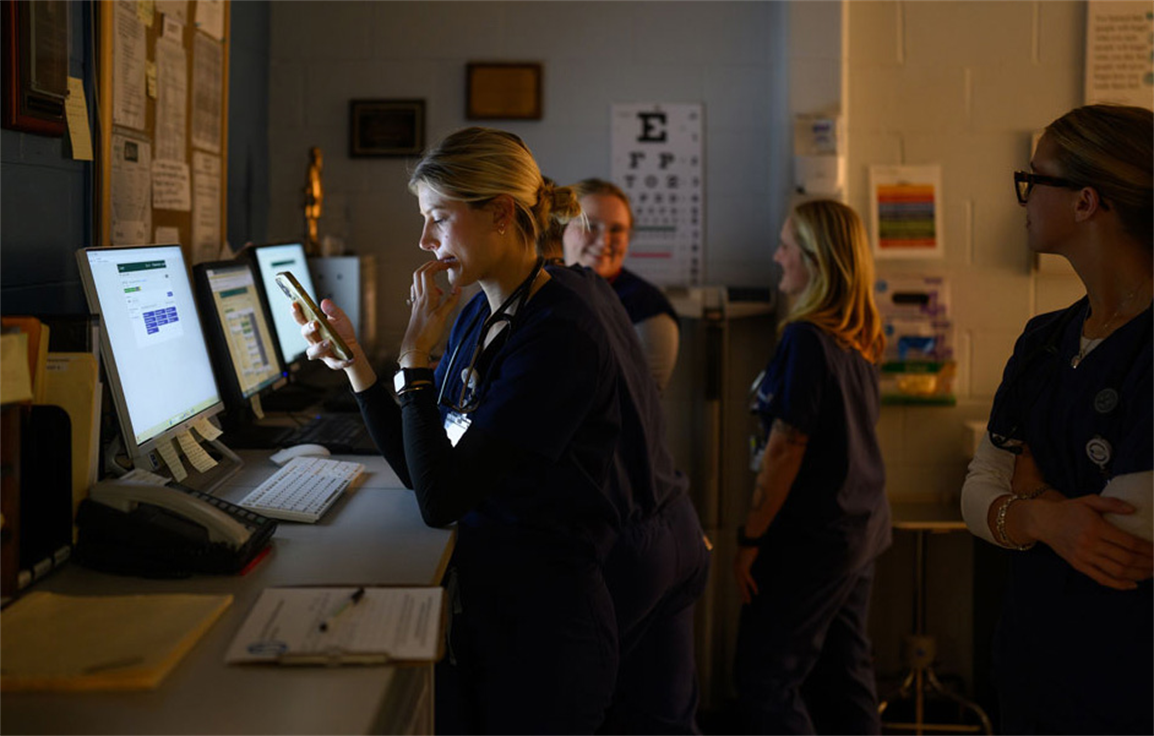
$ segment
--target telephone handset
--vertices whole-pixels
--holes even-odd
[[[215,573],[238,572],[267,546],[278,522],[219,498],[183,487],[173,487],[131,479],[104,480],[94,485],[78,510],[77,523],[79,532],[74,559],[81,564],[109,572],[157,577],[185,576],[194,572]]]
[[[97,483],[90,489],[89,498],[124,512],[131,512],[141,503],[159,507],[185,517],[206,529],[210,542],[224,543],[235,549],[244,544],[253,532],[219,509],[189,494],[161,485],[115,480],[106,480]]]

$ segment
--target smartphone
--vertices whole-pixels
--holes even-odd
[[[351,350],[341,337],[330,326],[326,316],[300,284],[291,272],[283,271],[276,274],[276,282],[280,288],[289,299],[299,304],[306,320],[318,322],[323,338],[329,341],[333,352],[337,357],[343,360],[353,360],[353,354]]]

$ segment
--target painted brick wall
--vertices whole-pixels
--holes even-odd
[[[1073,302],[1084,290],[1067,266],[1037,270],[1026,246],[1024,214],[1013,195],[1011,171],[1028,167],[1032,134],[1082,101],[1085,3],[1078,2],[879,2],[856,0],[847,4],[849,201],[859,212],[868,213],[868,166],[872,164],[941,164],[946,252],[943,261],[878,262],[879,276],[918,272],[944,275],[949,281],[959,370],[955,384],[956,408],[884,407],[880,429],[891,501],[957,501],[968,460],[965,421],[985,419],[1014,341],[1029,316]],[[971,576],[974,544],[967,533],[956,532],[929,537],[929,627],[937,636],[941,667],[969,682],[985,673],[971,671],[971,654],[986,643],[974,640]],[[904,667],[896,645],[910,628],[913,542],[910,533],[897,533],[893,550],[880,562],[872,619],[880,672],[893,674]]]

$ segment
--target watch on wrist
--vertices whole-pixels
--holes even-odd
[[[434,382],[434,374],[431,368],[401,368],[394,373],[394,388],[397,395],[432,386]]]
[[[761,542],[764,537],[751,537],[746,534],[744,524],[737,526],[736,534],[737,546],[740,547],[759,547]]]

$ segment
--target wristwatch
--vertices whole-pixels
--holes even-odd
[[[737,531],[736,538],[738,547],[759,547],[765,536],[756,538],[747,536],[745,532],[745,527],[743,523],[737,527]]]
[[[411,391],[432,386],[434,382],[434,371],[430,368],[400,368],[394,375],[394,386],[395,392],[398,396]]]

